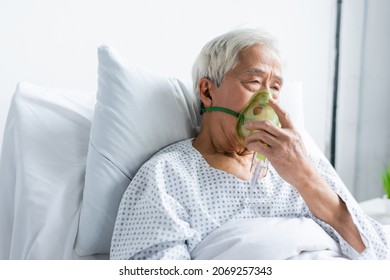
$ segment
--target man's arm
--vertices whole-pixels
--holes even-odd
[[[266,156],[280,176],[298,190],[305,201],[310,211],[319,219],[325,222],[334,228],[348,244],[350,244],[357,252],[361,252],[366,248],[357,228],[353,222],[352,217],[343,201],[331,188],[315,167],[309,157],[302,139],[299,133],[295,128],[287,113],[275,101],[271,99],[270,104],[278,116],[281,126],[279,128],[269,121],[252,122],[246,125],[246,128],[250,130],[257,130],[257,132],[247,137],[246,142],[247,147]]]

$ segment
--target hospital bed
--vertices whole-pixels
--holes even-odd
[[[158,150],[174,142],[195,136],[200,124],[199,103],[190,83],[174,78],[154,74],[147,70],[131,65],[113,47],[101,46],[98,50],[98,92],[43,87],[27,82],[20,82],[17,86],[11,102],[6,124],[0,163],[0,259],[108,259],[112,233],[118,207],[122,194],[141,165]],[[281,95],[281,102],[297,125],[303,130],[302,84],[288,81]]]

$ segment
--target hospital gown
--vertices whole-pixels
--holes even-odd
[[[332,238],[338,242],[343,254],[350,259],[382,259],[387,257],[388,252],[387,241],[381,225],[363,214],[358,205],[324,156],[318,153],[311,154],[311,159],[329,184],[345,202],[360,232],[366,248],[360,255],[330,226],[312,215],[304,201],[296,189],[284,181],[270,165],[267,176],[257,182],[256,187],[250,187],[249,183],[223,171],[211,167],[192,145],[192,138],[172,145],[159,152],[141,167],[122,197],[112,239],[110,259],[191,259],[191,251],[211,232],[232,219],[247,219],[259,217],[308,217],[316,221]]]

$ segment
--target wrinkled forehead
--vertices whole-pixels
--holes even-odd
[[[277,51],[270,47],[265,45],[254,45],[244,49],[239,53],[238,58],[238,62],[236,66],[233,70],[236,74],[241,75],[248,74],[264,74],[271,73],[278,77],[282,80],[282,66],[281,59]]]

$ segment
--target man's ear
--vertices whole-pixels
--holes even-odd
[[[205,78],[200,78],[198,82],[198,86],[199,96],[201,101],[205,108],[207,108],[211,106],[212,102],[212,98],[211,91],[214,85],[214,84],[210,79],[203,77]]]

